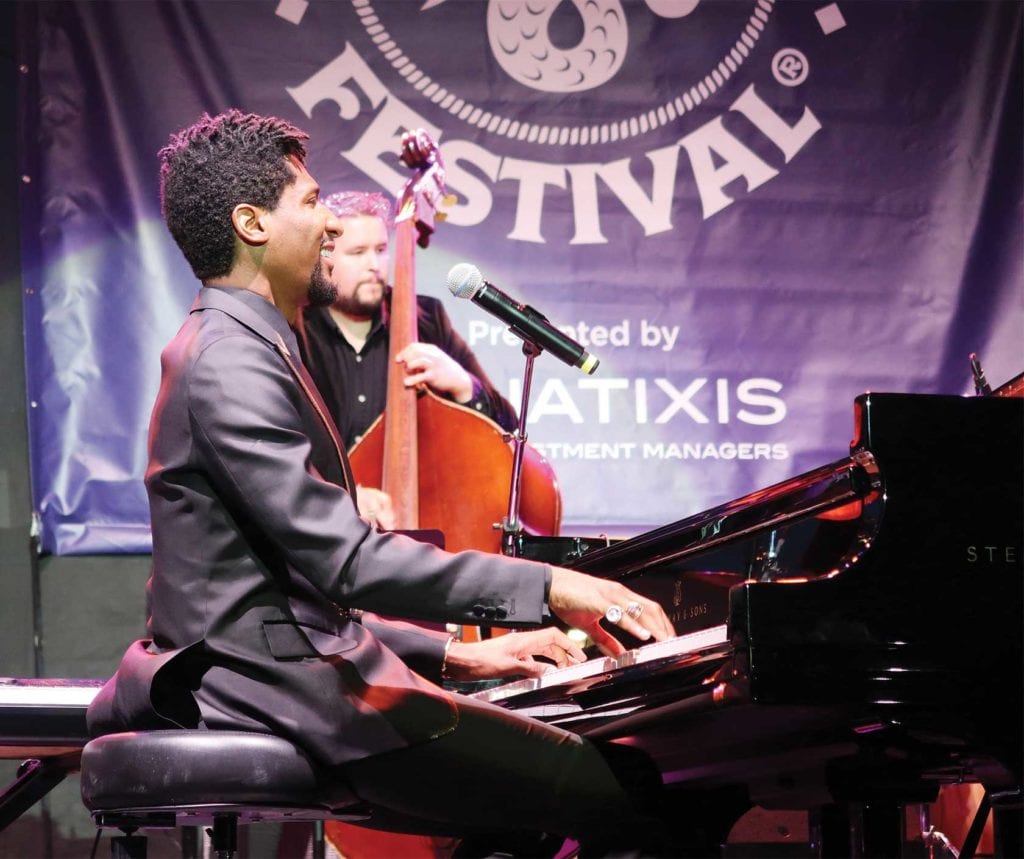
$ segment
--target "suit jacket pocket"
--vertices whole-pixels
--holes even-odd
[[[263,629],[270,652],[275,659],[283,660],[321,657],[335,655],[351,650],[359,645],[358,639],[338,633],[291,621],[263,621]]]

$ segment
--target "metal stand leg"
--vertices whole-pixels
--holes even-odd
[[[237,851],[237,815],[231,814],[219,814],[214,816],[213,827],[210,831],[211,841],[211,850],[215,859],[232,859]]]
[[[997,806],[993,810],[994,818],[993,822],[994,852],[997,857],[1017,857],[1024,856],[1024,814],[1021,807],[1002,808]]]
[[[25,760],[18,769],[15,780],[0,793],[0,830],[4,829],[66,778],[69,773],[78,767],[79,754],[75,754],[53,758]]]
[[[960,854],[960,859],[973,859],[981,839],[991,808],[991,799],[987,789],[983,795],[961,849]]]
[[[201,855],[201,828],[193,826],[183,826],[180,831],[180,839],[182,859],[200,859]]]
[[[520,488],[523,459],[523,448],[527,439],[526,427],[530,394],[531,390],[534,360],[543,350],[524,339],[522,350],[526,358],[526,362],[518,425],[516,429],[509,437],[513,445],[513,461],[507,514],[502,524],[502,553],[508,556],[515,556],[517,552],[517,539],[521,531],[519,516],[520,502]]]
[[[313,824],[312,849],[312,855],[313,859],[325,859],[326,853],[325,824],[324,820],[316,820]]]

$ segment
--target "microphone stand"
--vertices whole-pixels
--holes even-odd
[[[523,339],[522,351],[526,357],[521,401],[518,424],[515,430],[504,437],[513,444],[513,458],[507,514],[502,521],[502,554],[512,557],[517,556],[517,539],[522,532],[519,516],[521,496],[520,489],[524,449],[527,438],[526,424],[532,382],[534,359],[544,350],[513,326],[510,331]]]

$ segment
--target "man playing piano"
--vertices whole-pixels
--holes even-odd
[[[554,629],[520,633],[474,647],[360,621],[360,610],[465,625],[492,618],[509,627],[531,628],[558,618],[585,631],[609,653],[623,649],[598,622],[606,617],[640,639],[668,639],[673,630],[661,607],[618,584],[558,568],[474,552],[453,554],[372,528],[357,512],[343,444],[300,360],[291,326],[305,303],[329,304],[335,298],[326,271],[340,224],[319,200],[319,188],[304,166],[306,135],[282,120],[230,111],[181,130],[160,153],[163,214],[170,230],[203,285],[187,320],[162,355],[162,381],[151,423],[146,481],[151,509],[153,552],[147,640],[134,643],[88,713],[92,733],[174,726],[259,731],[286,737],[340,775],[374,810],[373,825],[422,832],[544,832],[595,840],[605,846],[633,842],[646,830],[643,797],[622,786],[647,770],[619,747],[603,752],[583,738],[439,688],[441,677],[479,678],[543,671],[534,655],[564,666],[583,657],[566,636]]]

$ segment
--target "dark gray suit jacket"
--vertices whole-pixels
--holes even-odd
[[[182,725],[270,732],[293,740],[325,763],[337,764],[431,739],[454,728],[455,711],[448,694],[409,668],[405,661],[438,664],[442,643],[426,635],[359,623],[349,618],[350,607],[424,620],[474,624],[487,617],[512,627],[544,622],[547,567],[476,552],[450,554],[401,536],[378,533],[360,518],[346,487],[347,464],[333,437],[336,433],[299,360],[293,333],[277,309],[257,295],[244,290],[203,288],[185,324],[162,354],[162,381],[150,427],[150,461],[146,476],[153,531],[153,574],[148,584],[151,640],[134,643],[88,713],[92,733]]]

